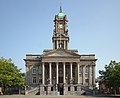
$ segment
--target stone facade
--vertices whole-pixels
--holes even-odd
[[[53,49],[49,50],[45,50],[44,49],[43,54],[39,55],[27,54],[25,60],[24,58],[26,69],[26,86],[29,88],[33,88],[37,87],[40,95],[46,95],[46,94],[50,95],[54,95],[57,93],[61,95],[77,95],[81,94],[81,89],[85,87],[93,87],[95,84],[95,71],[96,61],[95,54],[90,54],[84,55],[80,54],[79,55],[77,50],[72,50],[68,49],[69,38],[67,25],[68,19],[67,21],[67,16],[62,13],[62,9],[60,6],[60,11],[58,15],[55,16],[54,22],[55,26],[54,24],[55,29],[54,30],[52,39],[53,45]]]

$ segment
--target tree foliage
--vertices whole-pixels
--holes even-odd
[[[105,68],[106,69],[101,71],[100,69],[99,73],[101,76],[100,75],[101,81],[100,82],[104,84],[106,85],[104,86],[108,86],[106,87],[116,89],[119,87],[120,87],[120,62],[112,61],[108,64],[110,65],[105,65],[104,69]]]
[[[15,65],[12,61],[11,59],[6,59],[2,57],[0,59],[0,86],[9,86],[22,87],[24,84],[24,78],[25,74],[23,73],[21,73],[21,69],[18,69],[17,65],[16,67]]]

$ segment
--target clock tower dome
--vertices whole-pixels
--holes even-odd
[[[67,21],[68,23],[67,16],[63,14],[61,4],[60,6],[60,10],[58,14],[56,16],[55,14],[54,24],[54,28],[52,40],[53,44],[53,49],[68,49],[69,37],[68,32],[68,28]]]

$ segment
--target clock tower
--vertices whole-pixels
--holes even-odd
[[[58,14],[56,16],[55,14],[54,24],[54,28],[52,40],[53,44],[53,49],[68,49],[69,37],[68,32],[68,28],[67,21],[68,23],[67,16],[63,14],[61,4],[60,6],[60,10]]]

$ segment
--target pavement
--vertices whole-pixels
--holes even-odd
[[[94,97],[96,96],[81,96],[83,95],[79,96],[70,95],[72,96],[68,95],[61,95],[57,96],[45,95],[47,96],[43,95],[0,95],[0,98],[112,98],[110,97],[105,97],[101,96],[103,97],[99,96]],[[114,98],[120,98],[120,97],[111,97]]]

